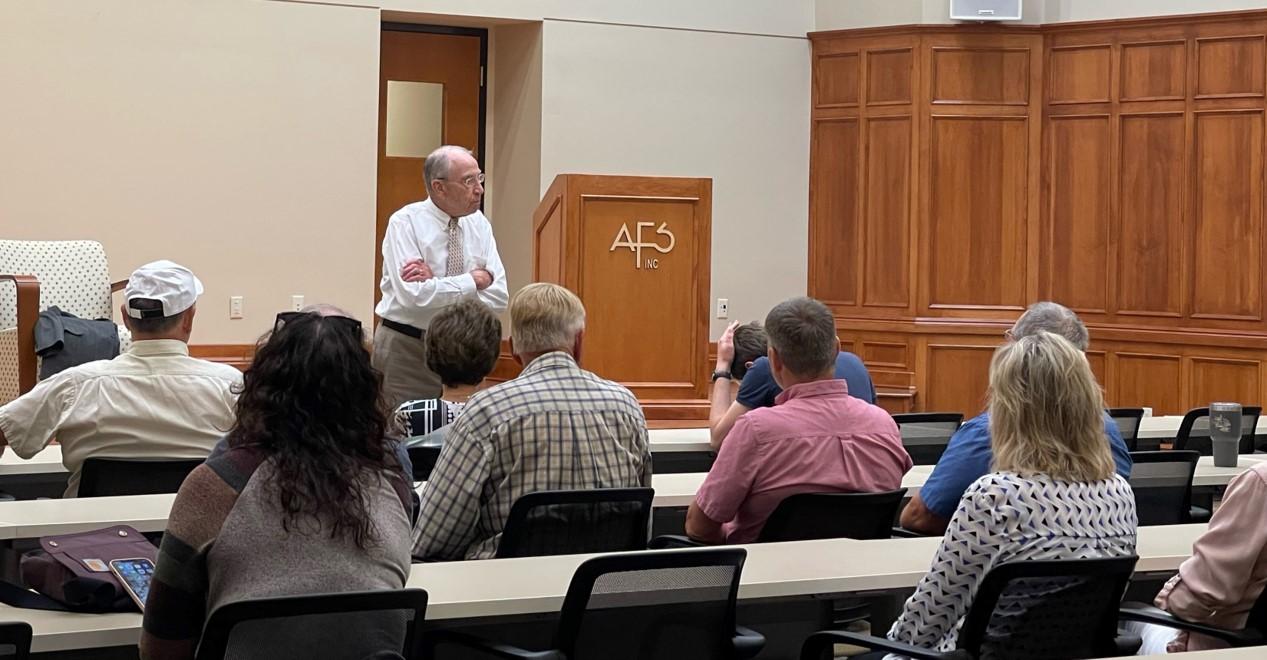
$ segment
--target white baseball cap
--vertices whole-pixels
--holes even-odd
[[[159,260],[141,266],[132,273],[124,290],[126,310],[130,317],[139,319],[146,318],[170,317],[181,313],[193,306],[197,299],[204,291],[203,283],[187,268],[167,260]],[[131,306],[131,302],[138,299],[156,300],[161,303],[161,310],[147,310],[135,309]]]

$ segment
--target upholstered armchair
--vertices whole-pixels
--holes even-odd
[[[125,281],[111,283],[104,247],[96,241],[32,241],[0,240],[0,405],[35,387],[39,370],[39,360],[34,347],[34,329],[39,312],[53,305],[82,318],[114,318],[111,294],[123,288]],[[119,326],[120,351],[126,350],[131,343],[130,332]]]

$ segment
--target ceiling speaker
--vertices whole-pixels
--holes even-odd
[[[1022,0],[950,0],[950,18],[955,20],[978,21],[997,21],[1020,20],[1022,12]]]

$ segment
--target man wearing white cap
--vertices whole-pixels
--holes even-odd
[[[234,421],[235,388],[241,381],[241,373],[231,367],[189,357],[188,346],[198,297],[204,287],[189,269],[164,259],[144,265],[132,274],[124,291],[123,318],[134,339],[131,349],[113,359],[90,362],[65,370],[43,381],[28,393],[0,408],[0,454],[7,444],[22,458],[31,458],[55,438],[61,445],[64,466],[71,472],[66,497],[77,493],[82,463],[88,457],[202,459]]]

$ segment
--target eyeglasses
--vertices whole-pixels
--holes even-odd
[[[469,188],[473,188],[477,183],[481,185],[485,183],[485,173],[480,173],[477,175],[473,175],[465,177],[458,182]],[[439,180],[449,181],[451,179],[441,178],[436,179]]]
[[[314,316],[329,322],[359,339],[363,337],[361,321],[350,317],[334,315],[326,316],[313,312],[284,311],[277,314],[273,330],[274,333],[282,329],[286,324],[307,316]]]

